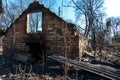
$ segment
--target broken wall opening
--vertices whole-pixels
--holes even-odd
[[[26,43],[29,47],[29,52],[32,56],[32,57],[36,59],[36,61],[43,61],[45,59],[46,51],[44,45],[44,43],[40,41],[41,42],[35,42],[37,43],[32,42],[28,42]]]

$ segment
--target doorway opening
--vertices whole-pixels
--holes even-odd
[[[38,43],[34,43],[30,42],[32,43],[27,43],[28,46],[29,44],[29,53],[33,56],[31,57],[35,58],[36,62],[37,61],[43,62],[45,59],[46,54],[44,44],[42,42]]]

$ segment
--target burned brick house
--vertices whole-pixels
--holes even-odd
[[[81,50],[85,49],[86,45],[88,45],[88,40],[82,35],[79,32],[74,24],[68,23],[62,19],[54,13],[49,10],[49,9],[44,7],[43,5],[36,1],[32,2],[27,9],[23,11],[23,12],[11,25],[6,31],[5,38],[4,36],[3,43],[3,54],[8,57],[12,57],[16,55],[16,54],[23,55],[21,54],[25,55],[30,54],[38,59],[43,55],[43,54],[48,56],[49,55],[55,54],[64,55],[64,53],[67,53],[68,57],[77,56],[78,58],[79,53],[80,55],[82,51]],[[66,48],[66,52],[65,50]]]

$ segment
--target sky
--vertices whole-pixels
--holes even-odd
[[[120,8],[119,10],[120,6],[120,0],[105,0],[105,6],[107,9],[106,8],[106,12],[110,18],[112,16],[118,17],[116,16],[120,16]]]
[[[104,3],[105,9],[105,11],[107,15],[106,18],[109,17],[116,17],[120,16],[120,8],[119,10],[120,6],[120,0],[106,0],[104,1],[105,5]],[[66,19],[70,19],[68,20],[72,19],[70,20],[75,21],[75,19],[74,10],[71,8],[68,9],[70,10],[67,9],[63,11],[63,15],[65,16],[62,16]],[[69,16],[68,14],[69,12]]]
[[[116,16],[114,17],[120,16],[120,9],[119,11],[120,5],[120,0],[105,0],[105,4],[104,5],[106,8],[107,17]],[[65,8],[64,6],[63,10],[64,9],[61,16],[63,16],[61,17],[67,20],[71,20],[75,21],[75,17],[73,8]],[[62,0],[59,0],[58,1],[58,3],[61,3],[57,6],[56,7],[59,7],[61,4]],[[14,2],[17,0],[7,0],[7,1],[11,2],[9,1]],[[69,0],[63,0],[64,1],[71,1]],[[57,9],[59,8],[55,8]],[[53,9],[52,11],[54,11]],[[5,0],[3,0],[3,1],[4,1]],[[57,12],[56,11],[56,13],[57,13]]]
[[[120,6],[120,0],[105,0],[105,5],[104,3],[105,9],[105,11],[107,15],[107,17],[113,17],[114,16],[115,17],[120,16],[120,8],[119,10]],[[74,18],[74,13],[72,13],[73,10],[69,13],[73,16],[69,16],[69,18],[72,18],[70,19]],[[66,14],[65,13],[65,15],[66,15]]]

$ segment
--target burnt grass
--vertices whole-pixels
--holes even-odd
[[[60,80],[64,80],[62,79],[64,76],[64,65],[55,61],[51,60],[47,60],[44,64],[39,64],[37,63],[33,64],[32,69],[32,73],[38,74],[41,75],[46,75],[55,79]],[[4,59],[0,57],[0,76],[3,75],[9,75],[10,73],[14,74],[16,73],[16,69],[15,62],[11,60],[4,60]],[[103,77],[97,75],[83,70],[79,70],[78,73],[77,79],[80,80],[110,80]],[[67,80],[75,80],[76,78],[76,70],[73,68],[69,68],[67,73],[67,77],[69,77],[69,79]],[[26,72],[26,73],[30,73],[29,72],[30,67],[28,66],[27,65]],[[61,79],[56,79],[59,78],[60,78],[61,76]]]

